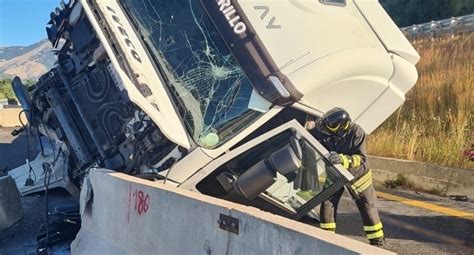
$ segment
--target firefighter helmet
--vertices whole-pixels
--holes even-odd
[[[347,111],[339,107],[335,107],[324,114],[320,121],[320,126],[322,130],[329,134],[337,137],[342,138],[348,133],[351,123],[351,117]]]

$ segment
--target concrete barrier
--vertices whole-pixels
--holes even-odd
[[[370,156],[368,160],[373,172],[373,177],[376,182],[384,182],[387,180],[396,180],[399,173],[407,178],[414,186],[423,188],[425,190],[436,189],[447,195],[465,195],[474,200],[474,171],[470,170],[455,168],[441,166],[433,164],[415,161],[403,160],[380,157]]]
[[[21,124],[19,120],[19,116],[20,112],[24,109],[20,108],[6,108],[0,109],[0,127],[17,127],[21,126]],[[21,118],[24,124],[28,123],[27,122],[26,117],[23,113],[21,117]]]
[[[14,181],[11,176],[0,177],[0,231],[7,228],[11,226],[22,218],[23,214],[23,210],[19,192]]]
[[[72,254],[221,254],[393,254],[393,253],[314,227],[252,208],[166,185],[155,183],[125,175],[94,169],[84,183],[81,195],[82,228],[71,246]],[[219,228],[226,224],[232,232]],[[236,222],[232,225],[233,218]]]

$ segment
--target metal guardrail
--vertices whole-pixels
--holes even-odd
[[[402,28],[401,29],[404,34],[410,39],[414,39],[428,37],[434,37],[444,35],[453,35],[458,33],[462,33],[474,31],[474,14],[469,15],[454,17],[447,19],[437,21],[433,21],[421,24],[414,25]]]

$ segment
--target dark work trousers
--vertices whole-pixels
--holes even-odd
[[[362,219],[364,226],[364,230],[371,244],[381,244],[384,238],[383,227],[380,220],[376,204],[377,197],[370,176],[370,184],[362,191],[358,193],[358,197],[354,198]],[[344,187],[339,190],[332,197],[321,204],[320,211],[320,225],[323,230],[336,231],[337,212],[339,201],[344,191]]]

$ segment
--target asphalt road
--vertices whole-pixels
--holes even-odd
[[[28,152],[28,145],[30,152],[30,159],[33,160],[37,153],[35,149],[33,138],[29,140],[32,141],[31,145],[27,142],[27,136],[23,134],[17,137],[12,137],[11,132],[15,129],[11,128],[0,128],[0,171],[7,169],[7,171],[15,168],[25,163],[25,159]]]
[[[45,198],[44,194],[35,194],[22,197],[23,211],[23,219],[11,227],[0,232],[0,255],[32,255],[36,254],[37,246],[37,238],[41,231],[41,227],[45,225],[45,215],[46,210],[45,203]],[[54,207],[74,203],[75,201],[65,190],[59,189],[49,190],[48,199],[49,211],[52,211]],[[70,254],[69,244],[63,242],[51,248],[49,252],[55,255]]]
[[[400,254],[474,254],[474,198],[467,202],[454,201],[447,198],[401,190],[391,190],[377,189],[381,191],[398,197],[414,200],[408,203],[392,201],[380,198],[378,204],[386,238],[386,244],[385,248]],[[25,213],[24,218],[12,228],[0,233],[0,255],[7,254],[25,254],[30,252],[35,243],[35,236],[37,229],[43,221],[44,213],[44,198],[41,194],[23,198]],[[344,195],[339,208],[337,233],[367,243],[363,230],[363,226],[356,206],[349,196]],[[6,164],[11,169],[22,164],[27,153],[25,136],[14,139],[9,135],[11,130],[0,129],[0,171]],[[71,199],[63,192],[57,191],[53,193],[52,204]],[[452,215],[461,215],[461,217],[456,217]],[[32,160],[35,155],[31,155]]]
[[[378,206],[381,219],[384,227],[384,231],[386,238],[386,244],[384,248],[400,254],[474,254],[474,218],[468,219],[461,218],[433,211],[429,209],[417,207],[383,199],[379,197]],[[349,196],[345,195],[341,201],[336,232],[363,242],[367,242],[363,230],[363,226],[356,206]],[[378,188],[381,191],[401,197],[423,202],[443,208],[452,209],[462,212],[474,214],[474,203],[454,201],[447,198],[401,190],[386,190]]]

